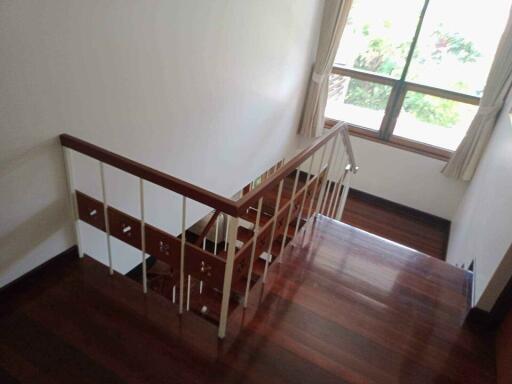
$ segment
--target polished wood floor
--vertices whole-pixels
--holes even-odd
[[[351,188],[342,221],[356,227],[414,249],[439,259],[445,260],[450,228],[450,222],[446,220],[373,196]]]
[[[493,383],[495,376],[492,339],[481,336],[462,325],[467,306],[467,296],[470,289],[469,274],[440,261],[381,239],[349,226],[320,216],[315,222],[310,222],[287,248],[281,263],[273,263],[266,286],[259,285],[253,290],[248,310],[244,311],[239,307],[231,316],[227,339],[221,342],[216,337],[217,329],[213,324],[191,313],[178,317],[176,307],[163,297],[153,292],[143,295],[139,283],[120,275],[109,277],[106,268],[91,259],[62,258],[36,274],[0,294],[0,383],[371,383]]]

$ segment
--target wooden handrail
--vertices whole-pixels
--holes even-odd
[[[261,184],[256,188],[240,198],[236,203],[237,207],[237,211],[241,214],[246,211],[249,207],[267,191],[275,186],[292,172],[326,143],[342,131],[347,130],[348,126],[346,122],[340,121],[331,129],[332,131],[325,135],[318,138],[309,146],[296,155],[282,166],[279,170]]]
[[[235,201],[150,167],[65,133],[60,135],[60,141],[62,146],[69,148],[138,177],[170,190],[228,214],[234,217],[238,217],[244,213],[250,205],[258,199],[267,191],[275,186],[336,135],[348,129],[347,123],[340,121],[325,135],[318,138],[311,144],[283,165],[257,187],[241,197],[239,200]],[[351,164],[355,167],[353,154],[348,135],[344,135],[344,141]]]
[[[214,193],[207,190],[137,162],[67,134],[61,134],[60,139],[61,145],[69,148],[86,155],[148,181],[204,204],[234,216],[238,216],[238,208],[234,201],[230,199]]]

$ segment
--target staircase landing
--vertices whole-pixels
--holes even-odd
[[[270,271],[268,285],[254,288],[249,308],[245,313],[239,308],[231,315],[227,339],[219,342],[215,325],[191,313],[177,316],[176,307],[163,297],[151,292],[144,297],[137,283],[121,275],[108,276],[106,268],[91,259],[59,258],[44,269],[0,294],[0,382],[114,383],[213,382],[264,383],[491,383],[494,378],[493,340],[480,337],[462,325],[467,306],[470,275],[443,262],[341,223],[320,216],[315,222],[310,222],[287,248],[281,264],[275,262]]]

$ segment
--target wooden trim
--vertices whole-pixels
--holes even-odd
[[[448,161],[454,152],[448,150],[407,139],[394,136],[389,140],[385,140],[380,137],[379,131],[372,130],[356,125],[348,123],[350,135],[353,136],[362,138],[382,144],[401,149],[443,161]],[[324,128],[329,129],[337,123],[337,121],[332,119],[326,119]]]
[[[405,215],[413,217],[418,220],[431,223],[437,225],[442,226],[449,227],[451,224],[450,220],[413,208],[369,193],[353,188],[350,188],[350,193],[356,196],[360,199],[370,202],[377,203],[381,206],[385,207],[391,211],[399,212]]]
[[[422,93],[430,95],[455,101],[478,106],[480,102],[480,98],[476,96],[453,91],[448,90],[411,82],[405,82],[406,91],[410,91]]]
[[[346,67],[336,65],[332,67],[331,73],[342,76],[345,76],[358,79],[364,81],[372,82],[387,85],[392,86],[399,80],[392,77],[374,73],[367,71],[358,69],[354,69]]]
[[[62,252],[50,258],[50,259],[34,268],[2,287],[0,287],[0,293],[5,294],[8,292],[15,292],[18,288],[22,288],[23,286],[27,286],[27,282],[31,279],[44,272],[49,266],[62,260],[67,258],[74,257],[78,258],[78,245],[74,245]]]
[[[392,136],[388,142],[393,146],[400,148],[407,149],[413,152],[421,154],[444,161],[448,161],[452,156],[453,152],[448,150],[427,144],[412,140],[396,136]]]
[[[60,139],[61,145],[72,149],[107,164],[148,181],[204,204],[232,215],[238,215],[238,211],[237,206],[233,200],[227,198],[152,168],[77,138],[67,134],[61,134]]]
[[[493,321],[490,313],[477,307],[472,307],[468,312],[465,319],[465,323],[474,328],[480,331],[484,330],[488,330],[492,328]]]
[[[419,83],[404,80],[403,82],[406,92],[410,91],[422,93],[438,97],[474,105],[479,105],[480,101],[480,97],[474,95],[453,91],[447,89],[430,86]],[[340,65],[334,65],[331,71],[332,74],[353,78],[364,81],[386,85],[392,87],[399,83],[400,79],[363,70],[339,66]]]
[[[471,308],[466,318],[468,322],[479,327],[487,329],[494,330],[503,322],[509,312],[512,311],[512,276],[510,276],[509,280],[499,295],[495,303],[490,311],[486,311],[476,307]],[[512,254],[512,244],[505,255],[505,257],[510,257]]]

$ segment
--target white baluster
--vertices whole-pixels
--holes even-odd
[[[327,144],[324,144],[324,146],[322,150],[322,153],[320,163],[318,169],[317,176],[316,174],[317,178],[315,181],[310,203],[308,210],[307,216],[308,220],[311,216],[314,201],[318,187],[320,177],[326,152]]]
[[[190,309],[190,301],[191,283],[191,276],[189,273],[187,283],[187,296],[186,307],[186,311],[189,311]]]
[[[226,219],[226,238],[224,240],[224,251],[228,252],[228,242],[229,224],[229,220],[231,216],[225,215],[224,216]]]
[[[141,226],[141,242],[142,264],[143,291],[143,292],[147,294],[147,276],[146,255],[146,247],[145,224],[145,220],[144,197],[144,182],[142,178],[139,178],[140,194],[140,204]]]
[[[341,143],[339,150],[341,156],[339,164],[340,164],[340,177],[336,179],[331,200],[327,212],[327,216],[334,218],[334,213],[336,205],[340,191],[340,186],[342,178],[343,178],[344,170],[345,155],[346,155],[345,149],[343,143]],[[335,163],[335,168],[337,168],[336,165]]]
[[[340,204],[336,215],[336,219],[340,222],[341,220],[345,206],[349,191],[350,187],[351,179],[353,173],[352,170],[352,166],[348,164],[348,167],[345,179],[343,185],[343,190]]]
[[[185,280],[184,273],[185,254],[186,236],[186,204],[187,200],[185,196],[182,196],[182,232],[181,237],[180,260],[180,279],[179,302],[179,313],[181,314],[183,313],[184,289]]]
[[[234,216],[231,220],[228,236],[228,247],[225,268],[222,297],[218,336],[220,338],[224,338],[226,333],[227,322],[231,289],[233,269],[236,250],[237,235],[239,224],[239,218]]]
[[[298,231],[299,227],[302,217],[302,212],[303,212],[309,186],[309,181],[311,177],[314,160],[314,158],[316,154],[316,151],[310,158],[310,164],[304,188],[304,193],[301,204],[296,223],[294,232],[293,237],[295,237]]]
[[[113,265],[111,247],[110,234],[110,230],[108,214],[107,190],[106,185],[104,170],[104,166],[103,162],[99,162],[100,167],[101,183],[102,191],[103,205],[105,221],[106,233],[107,246],[109,266],[109,272],[111,276],[113,273]]]
[[[219,219],[220,215],[218,215],[216,219],[215,225],[214,246],[214,255],[217,255],[218,239],[219,223]]]
[[[280,207],[280,203],[282,192],[284,182],[284,178],[279,184],[277,197],[272,226],[269,247],[267,253],[268,254],[265,261],[265,265],[263,277],[263,283],[265,283],[267,275],[268,269],[269,264],[272,257],[272,247],[275,235],[275,231]]]
[[[330,212],[330,217],[335,218],[338,205],[341,193],[342,183],[346,175],[347,171],[345,165],[345,161],[347,160],[346,151],[344,151],[343,154],[341,165],[341,174],[336,186],[335,191],[335,197],[334,204],[332,208],[332,212]],[[345,149],[344,145],[343,148]]]
[[[72,216],[79,256],[82,259],[84,255],[82,244],[82,238],[80,230],[78,210],[78,204],[76,199],[75,184],[73,166],[73,159],[72,152],[69,148],[63,147],[65,169],[67,177],[67,181],[68,191],[71,207]]]
[[[326,172],[326,176],[322,183],[321,190],[321,195],[320,195],[316,209],[316,212],[324,213],[325,202],[328,196],[329,186],[330,184],[329,179],[332,172],[332,165],[336,146],[339,135],[337,135],[331,140],[332,143],[328,160]]]
[[[285,226],[283,238],[282,239],[280,251],[278,257],[278,261],[279,263],[283,262],[281,257],[283,253],[287,236],[289,226],[293,209],[296,192],[298,181],[300,171],[300,167],[296,169],[296,173],[293,187],[290,201],[290,205]]]
[[[245,293],[244,302],[244,308],[246,308],[248,304],[248,299],[250,287],[250,283],[252,278],[252,274],[255,255],[257,245],[257,241],[259,232],[261,212],[262,210],[263,198],[260,198],[258,202],[258,206],[255,224],[254,227],[254,232],[252,242],[252,247],[249,267]]]

